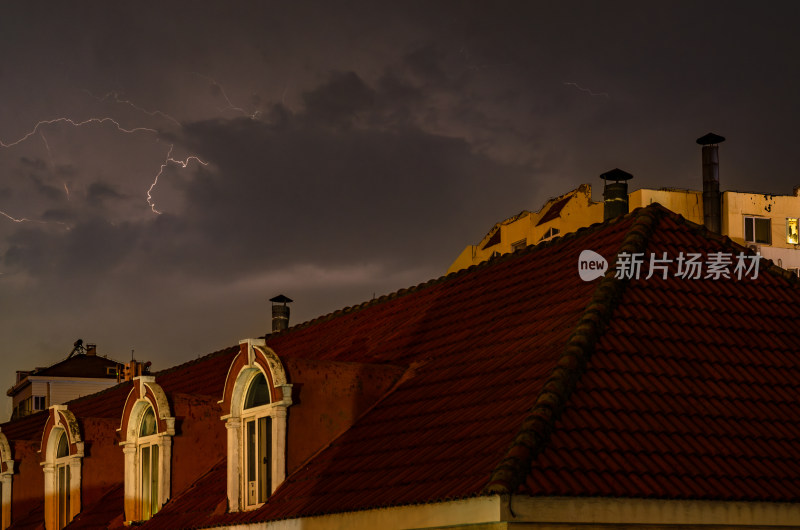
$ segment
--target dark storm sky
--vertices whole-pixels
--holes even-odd
[[[720,152],[722,188],[789,194],[797,183],[800,43],[797,2],[706,2],[170,2],[13,2],[0,2],[0,330],[4,388],[11,387],[13,370],[52,364],[67,355],[75,338],[98,343],[100,352],[124,361],[133,349],[158,370],[265,332],[269,325],[269,298],[281,292],[293,298],[294,324],[441,275],[465,245],[477,242],[495,222],[590,181],[599,199],[599,174],[617,166],[635,175],[632,187],[700,187],[700,151],[694,140],[711,130],[728,138]]]

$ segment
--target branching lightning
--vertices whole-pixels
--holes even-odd
[[[9,148],[21,144],[32,136],[38,133],[41,127],[58,123],[65,123],[76,128],[91,124],[100,124],[111,123],[119,131],[124,133],[133,134],[139,132],[146,132],[158,134],[156,129],[143,127],[125,128],[118,122],[112,118],[108,117],[98,118],[91,118],[81,121],[76,121],[70,118],[62,117],[53,119],[40,121],[27,133],[17,140],[7,143],[0,140],[0,147]]]
[[[162,212],[156,209],[155,205],[152,199],[151,193],[157,184],[159,178],[162,174],[165,168],[172,163],[181,166],[182,168],[186,168],[190,162],[194,160],[207,167],[208,163],[195,156],[190,156],[183,160],[176,159],[171,157],[171,154],[173,150],[173,146],[171,144],[165,160],[161,165],[159,170],[154,179],[147,192],[147,201],[153,213],[160,215]]]
[[[117,131],[127,134],[145,133],[156,135],[158,142],[159,130],[148,127],[125,127],[116,120],[109,117],[98,117],[77,121],[67,117],[61,117],[47,120],[42,120],[35,124],[33,128],[18,139],[11,141],[0,140],[0,148],[10,148],[23,143],[37,133],[42,139],[52,162],[52,154],[48,143],[42,131],[43,127],[55,124],[66,124],[76,128],[92,125],[112,124]],[[193,160],[203,165],[209,164],[196,156],[189,156],[182,160],[173,157],[174,144],[169,144],[168,150],[158,172],[154,178],[146,193],[147,202],[153,212],[157,214],[161,213],[155,206],[152,196],[152,192],[164,170],[169,165],[174,163],[185,169]],[[113,93],[117,102],[126,104],[151,116],[162,116],[180,125],[178,121],[166,114],[159,111],[147,111],[127,100],[119,100],[115,93]],[[47,223],[44,221],[36,221],[26,218],[17,218],[1,210],[0,214],[15,223],[30,222]],[[65,181],[64,186],[68,199],[69,197],[69,189]]]
[[[581,91],[587,93],[591,96],[596,97],[603,97],[610,98],[609,94],[605,92],[595,92],[590,89],[582,87],[574,82],[566,82],[566,81],[562,83],[565,85],[572,86]]]

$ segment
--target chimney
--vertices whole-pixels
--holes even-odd
[[[695,141],[702,146],[703,207],[704,224],[707,229],[716,233],[721,233],[721,210],[719,184],[719,168],[718,145],[726,139],[713,133],[709,133]]]
[[[627,214],[629,210],[627,183],[634,176],[624,171],[616,168],[599,176],[605,181],[603,194],[604,200],[604,221],[618,217],[616,216]]]
[[[142,362],[132,359],[131,361],[123,365],[118,365],[117,382],[130,381],[137,377],[144,375],[149,375],[150,371],[151,363],[150,361]]]
[[[97,352],[97,348],[96,344],[87,344],[86,346],[86,350],[85,354],[88,356],[96,356]]]
[[[289,326],[290,308],[285,304],[293,302],[291,299],[281,294],[269,300],[273,303],[272,308],[272,333],[279,332],[288,328]]]

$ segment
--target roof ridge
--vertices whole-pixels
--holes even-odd
[[[599,340],[629,281],[616,278],[614,263],[621,252],[643,252],[656,225],[667,209],[660,207],[644,207],[616,219],[625,219],[632,216],[636,218],[622,240],[619,250],[605,275],[598,285],[571,335],[567,341],[554,369],[539,394],[502,460],[496,466],[483,490],[484,494],[503,494],[515,492],[528,475],[533,460],[545,447],[556,421],[564,409],[579,379],[594,351],[595,344]]]
[[[451,281],[455,278],[469,274],[507,260],[554,246],[578,237],[583,237],[589,233],[597,231],[607,226],[616,224],[630,217],[633,213],[599,223],[595,223],[585,227],[580,227],[576,231],[553,237],[549,240],[535,243],[509,253],[501,254],[469,267],[440,276],[410,287],[403,288],[388,294],[352,306],[348,306],[290,327],[277,333],[268,334],[265,338],[276,337],[328,321],[343,315],[353,313],[412,293],[446,281]]]
[[[685,225],[697,235],[712,240],[717,241],[726,248],[739,250],[743,249],[748,250],[747,246],[737,243],[728,236],[711,231],[703,225],[693,222],[682,215],[676,212],[670,210],[658,203],[652,203],[649,207],[657,207],[663,211],[663,216],[668,217],[677,223]],[[795,288],[800,288],[800,278],[792,272],[777,265],[773,260],[762,255],[761,258],[761,264],[765,265],[763,268],[760,264],[759,269],[786,280]]]
[[[190,360],[177,365],[172,366],[159,371],[153,372],[149,374],[157,378],[161,376],[166,375],[183,368],[209,360],[209,359],[223,355],[234,349],[238,350],[239,346],[238,344],[223,348],[214,352],[209,353]]]

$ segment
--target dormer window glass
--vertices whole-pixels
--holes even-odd
[[[270,402],[269,391],[269,387],[263,373],[258,373],[250,383],[245,401],[244,410],[251,409],[259,406],[268,404]]]
[[[266,501],[270,492],[271,474],[270,465],[272,449],[271,438],[272,432],[270,412],[269,408],[263,406],[269,404],[269,388],[263,373],[259,373],[252,378],[249,385],[242,414],[244,447],[245,451],[246,472],[244,479],[244,488],[246,496],[245,504],[246,508],[253,507]]]
[[[157,436],[155,414],[152,407],[148,407],[142,418],[138,445],[141,492],[140,498],[140,510],[142,520],[147,520],[157,513],[160,507],[158,492],[158,482],[160,461],[159,456],[159,441]]]
[[[68,443],[66,434],[62,429],[58,442],[56,458],[55,464],[57,480],[56,484],[57,490],[58,520],[58,524],[57,528],[64,528],[71,519],[70,515],[70,474],[69,451]]]

